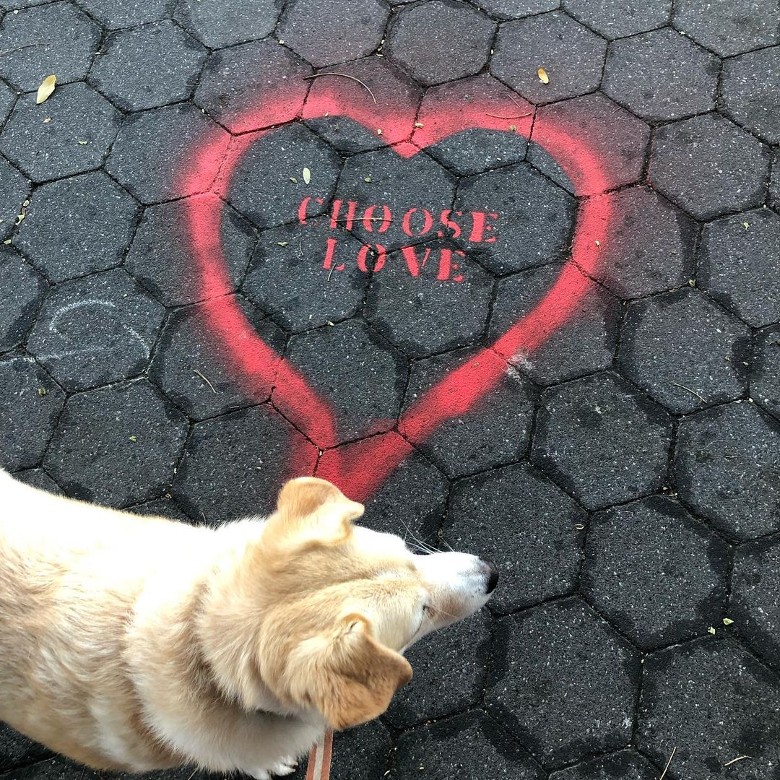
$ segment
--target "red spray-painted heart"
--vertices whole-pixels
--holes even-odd
[[[301,374],[261,339],[228,292],[232,290],[220,238],[223,200],[239,162],[248,149],[270,131],[273,125],[299,118],[346,117],[375,134],[381,128],[383,140],[406,159],[460,131],[478,129],[520,133],[540,146],[554,159],[572,183],[577,195],[589,196],[607,191],[609,185],[598,156],[585,139],[548,121],[533,123],[533,111],[519,112],[520,101],[502,84],[480,96],[456,86],[424,101],[420,110],[406,99],[394,103],[392,94],[377,96],[356,84],[345,90],[343,80],[333,75],[321,80],[305,101],[300,87],[262,96],[257,105],[243,114],[236,124],[250,131],[225,141],[207,141],[195,150],[183,182],[185,191],[213,194],[188,199],[186,227],[205,310],[207,326],[240,385],[256,395],[259,388],[274,388],[275,405],[324,453],[317,459],[310,444],[293,446],[289,465],[291,473],[309,473],[316,462],[316,474],[335,482],[353,499],[364,500],[413,452],[412,444],[424,441],[445,421],[465,414],[502,381],[508,360],[519,353],[531,354],[571,317],[587,292],[589,279],[598,270],[601,247],[609,231],[612,212],[608,198],[586,197],[580,200],[570,256],[553,285],[532,310],[522,315],[496,342],[481,350],[438,382],[402,414],[397,429],[338,447],[330,447],[337,440],[335,415],[330,405],[315,392]]]

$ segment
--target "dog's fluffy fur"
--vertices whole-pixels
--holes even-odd
[[[496,577],[487,563],[463,553],[412,554],[400,538],[352,526],[364,509],[326,481],[310,478],[292,480],[281,491],[276,512],[266,520],[251,518],[212,529],[111,510],[37,491],[0,472],[0,719],[48,747],[95,768],[141,771],[191,763],[214,770],[241,770],[258,779],[288,772],[327,726],[340,729],[364,722],[384,712],[397,688],[410,680],[413,671],[401,652],[425,633],[473,613],[487,601]]]

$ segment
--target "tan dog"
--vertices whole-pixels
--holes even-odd
[[[193,764],[213,770],[240,770],[258,779],[286,773],[328,726],[340,730],[369,720],[385,712],[396,689],[410,680],[413,671],[401,652],[424,634],[471,614],[485,604],[498,579],[491,564],[461,553],[412,554],[400,538],[353,526],[364,510],[328,482],[310,477],[291,481],[281,491],[276,512],[266,520],[251,518],[212,529],[130,514],[71,500],[33,489],[0,471],[0,719],[48,747],[95,768],[140,771]]]

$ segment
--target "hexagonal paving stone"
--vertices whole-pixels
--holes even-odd
[[[271,383],[253,382],[251,393],[237,381],[223,342],[210,337],[209,315],[213,309],[210,303],[175,310],[170,314],[163,329],[148,373],[170,400],[186,413],[189,418],[198,420],[266,401],[270,397]],[[232,302],[237,306],[260,337],[280,354],[284,351],[285,341],[282,333],[271,322],[263,322],[263,314],[238,295]]]
[[[550,780],[614,780],[618,778],[622,780],[657,780],[658,771],[647,759],[631,750],[622,750],[605,757],[588,760],[567,769],[550,774]]]
[[[36,267],[52,281],[57,282],[110,268],[119,264],[132,238],[138,207],[134,199],[102,172],[95,172],[44,185],[36,190],[26,211],[26,217],[17,230],[14,243]]]
[[[475,4],[492,15],[502,19],[508,19],[519,18],[548,11],[555,10],[560,7],[560,0],[479,0]]]
[[[676,28],[722,57],[726,57],[765,46],[780,43],[780,10],[774,0],[752,0],[748,10],[742,0],[721,0],[717,3],[703,3],[699,0],[676,0],[673,23]]]
[[[698,513],[709,519],[717,529],[741,539],[748,539],[780,530],[780,484],[777,479],[780,462],[780,424],[752,403],[736,402],[731,404],[700,412],[681,421],[678,432],[676,474],[679,496]]]
[[[317,68],[356,59],[370,53],[378,47],[382,39],[389,9],[382,0],[293,0],[286,8],[277,32],[278,39]]]
[[[506,651],[506,657],[496,657],[486,698],[487,710],[502,723],[548,768],[571,762],[588,753],[601,752],[625,746],[631,737],[640,666],[637,652],[604,621],[578,599],[570,599],[504,618],[498,624],[498,642]]]
[[[764,208],[727,217],[705,225],[702,236],[698,280],[701,287],[752,326],[759,327],[780,321],[780,279],[776,272],[780,251],[780,216]]]
[[[170,484],[187,432],[187,421],[144,379],[76,394],[68,399],[45,457],[44,466],[69,495],[86,500],[118,507],[144,501],[160,494]]]
[[[0,124],[5,121],[13,106],[16,100],[17,96],[16,92],[3,82],[0,82]]]
[[[619,302],[599,285],[572,269],[571,274],[581,279],[583,294],[576,311],[570,319],[552,332],[541,345],[529,353],[524,351],[508,356],[513,366],[540,384],[552,384],[611,366],[613,360],[622,312]],[[557,264],[531,270],[500,280],[492,310],[489,333],[491,341],[498,341],[507,330],[534,310],[560,277],[563,267]]]
[[[90,71],[90,81],[100,92],[126,112],[152,108],[184,100],[191,96],[198,76],[208,52],[171,20],[164,21],[117,32],[109,36],[103,45],[103,53],[96,60]],[[148,76],[154,72],[154,79]]]
[[[780,103],[777,99],[777,95],[780,90],[780,47],[776,46],[724,61],[723,80],[721,94],[725,112],[737,123],[757,134],[764,140],[773,144],[780,143]]]
[[[17,253],[8,247],[2,246],[0,250],[0,351],[12,349],[23,342],[34,322],[47,289],[46,281]]]
[[[300,114],[309,84],[304,78],[312,73],[311,67],[286,48],[270,39],[250,43],[215,52],[210,56],[201,75],[195,95],[195,102],[206,110],[232,133],[240,133],[290,121]],[[212,8],[216,6],[197,3],[198,7]],[[276,101],[266,100],[267,96],[276,96]]]
[[[413,681],[396,693],[386,716],[395,727],[403,728],[449,714],[459,712],[478,703],[482,695],[491,625],[490,614],[486,609],[461,623],[423,638],[405,653],[414,671]]]
[[[21,173],[3,158],[0,156],[0,239],[4,239],[11,233],[30,191],[29,183]]]
[[[26,767],[17,769],[13,773],[14,780],[68,780],[73,777],[77,777],[81,780],[102,780],[98,773],[60,757],[54,757]]]
[[[447,780],[456,776],[465,780],[474,780],[485,777],[511,777],[515,780],[542,780],[544,774],[541,769],[517,744],[513,739],[489,718],[478,710],[448,720],[424,726],[403,734],[399,740],[391,780],[409,780],[423,776],[432,780]],[[475,765],[475,756],[480,756]]]
[[[651,0],[638,4],[630,0],[608,0],[596,4],[589,0],[563,0],[563,8],[575,18],[609,40],[633,35],[667,25],[672,9],[672,0]]]
[[[780,212],[780,149],[775,150],[768,195],[768,204],[777,211]]]
[[[681,286],[694,276],[694,251],[698,227],[687,215],[651,189],[644,186],[636,186],[603,196],[612,213],[612,225],[608,239],[601,246],[600,263],[594,274],[597,279],[623,299],[637,298]]]
[[[217,49],[256,39],[264,38],[272,33],[276,25],[283,2],[279,0],[259,0],[248,4],[243,0],[223,0],[219,4],[199,2],[201,0],[185,0],[176,7],[176,18],[188,31],[209,48]]]
[[[766,716],[780,709],[780,691],[776,678],[741,647],[731,642],[706,639],[658,652],[646,659],[639,712],[638,747],[663,767],[674,747],[675,777],[697,780],[734,776],[723,765],[739,756],[749,755],[751,760],[737,763],[739,776],[753,780],[772,777],[780,760],[780,741],[774,719]]]
[[[708,627],[718,625],[724,612],[729,558],[728,546],[698,521],[694,520],[677,502],[665,497],[656,496],[594,515],[589,525],[581,585],[583,593],[599,612],[616,626],[640,648],[648,649],[678,642],[706,634]]]
[[[401,10],[392,22],[384,50],[387,56],[409,72],[420,84],[428,86],[472,75],[480,71],[488,60],[495,24],[483,14],[463,3],[449,2],[445,0],[432,0]],[[456,39],[459,45],[452,45]]]
[[[763,144],[728,120],[715,113],[667,124],[657,130],[648,174],[651,184],[697,219],[704,220],[711,219],[724,213],[758,206],[763,201],[769,163],[769,152]]]
[[[24,356],[11,356],[0,360],[0,398],[2,402],[0,409],[0,461],[2,467],[12,471],[37,465],[41,459],[52,435],[65,399],[64,393],[45,371],[31,358]]]
[[[319,446],[330,446],[364,435],[368,429],[373,433],[390,429],[394,424],[399,411],[407,376],[407,361],[386,342],[356,319],[295,336],[290,341],[286,358],[305,378],[311,388],[325,398],[334,410],[338,426],[336,440],[316,442]],[[273,396],[274,404],[285,412],[284,398],[275,391]]]
[[[0,37],[3,42],[0,58],[0,77],[6,80],[17,90],[27,92],[36,90],[43,79],[52,74],[56,74],[58,85],[83,79],[99,46],[101,35],[100,29],[83,13],[70,3],[56,2],[38,7],[27,8],[6,15],[0,23]],[[68,41],[68,46],[62,46],[63,39]]]
[[[101,24],[108,29],[127,27],[158,21],[168,15],[171,7],[170,0],[77,0],[77,2]]]
[[[132,115],[124,122],[105,164],[106,171],[128,189],[138,200],[147,205],[203,192],[211,185],[223,160],[230,136],[200,110],[187,102]],[[201,155],[194,164],[193,157],[199,149],[208,149],[208,155]],[[196,163],[201,174],[197,177],[186,175],[193,172]]]
[[[265,515],[273,510],[277,493],[286,478],[312,472],[317,452],[312,446],[310,461],[291,468],[289,452],[296,448],[299,452],[304,441],[302,435],[267,404],[235,412],[198,423],[193,428],[177,472],[172,494],[191,517],[211,523],[219,523],[251,515]]]
[[[314,216],[324,211],[336,185],[342,162],[334,149],[300,123],[284,127],[256,141],[248,150],[239,162],[233,177],[228,199],[231,205],[261,229],[293,222],[298,219],[303,199],[309,197],[307,215]],[[311,184],[305,184],[302,172],[307,166],[311,173]]]
[[[505,612],[533,605],[550,598],[573,592],[575,587],[581,558],[582,531],[586,519],[584,514],[567,495],[527,464],[516,464],[459,481],[455,484],[443,533],[446,540],[456,549],[482,555],[493,561],[500,572],[501,578],[491,603],[492,608]]]
[[[665,482],[671,435],[671,420],[664,410],[642,395],[624,380],[611,373],[603,373],[573,381],[544,391],[532,447],[532,459],[589,508],[600,508],[657,491]]]
[[[361,270],[356,261],[364,245],[324,217],[307,220],[307,225],[293,224],[267,230],[261,233],[248,271],[242,286],[243,291],[265,311],[271,313],[284,328],[293,332],[300,332],[346,319],[354,315],[361,307],[370,275],[368,270]]]
[[[753,649],[775,667],[780,668],[780,603],[776,597],[780,587],[780,540],[775,537],[741,545],[735,553],[731,598],[728,610],[729,617],[733,620],[735,630],[751,644]]]
[[[747,369],[750,353],[750,330],[695,289],[685,288],[648,299],[632,302],[627,311],[618,354],[621,372],[671,411],[678,413],[688,413],[707,405],[732,400],[746,393]]]
[[[606,41],[562,12],[553,12],[503,24],[499,31],[491,64],[491,73],[503,81],[533,103],[542,104],[580,95],[593,91],[599,86],[607,46]],[[549,83],[544,84],[536,73],[542,66],[549,76]]]
[[[214,296],[228,294],[235,291],[244,275],[256,241],[256,234],[250,224],[215,195],[206,194],[149,207],[145,211],[125,260],[124,267],[165,306],[174,306],[192,303]],[[195,261],[196,248],[205,251],[198,241],[212,242],[213,235],[187,236],[188,215],[195,210],[212,208],[223,212],[220,240],[223,262],[223,284],[217,288],[207,285]]]
[[[73,175],[98,168],[116,135],[120,121],[120,115],[108,101],[83,82],[61,86],[43,105],[36,105],[34,95],[26,95],[18,101],[0,136],[0,150],[35,182]]]
[[[780,419],[780,327],[776,326],[762,330],[756,335],[754,343],[754,356],[750,386],[752,398]]]
[[[42,760],[51,755],[47,749],[40,745],[31,741],[6,725],[0,725],[0,765],[7,769],[28,765]]]
[[[176,503],[170,498],[157,499],[133,506],[128,508],[130,512],[144,516],[163,517],[181,522],[192,523],[192,521]]]
[[[64,495],[62,490],[42,468],[34,468],[21,471],[14,473],[14,478],[26,484],[41,490],[60,495]],[[2,757],[0,754],[0,762],[2,762]]]
[[[386,727],[378,719],[363,725],[334,734],[334,745],[332,757],[331,775],[335,777],[356,778],[364,778],[368,780],[381,780],[386,774],[392,748],[391,738]],[[299,767],[298,774],[294,775],[295,780],[303,780],[303,767]]]
[[[467,251],[489,270],[500,275],[563,260],[569,249],[573,227],[576,203],[568,193],[553,184],[526,162],[460,180],[453,219],[460,227],[453,235]],[[483,220],[488,230],[476,229],[473,213],[485,215]]]
[[[430,433],[424,428],[404,426],[403,418],[398,428],[402,434],[443,469],[449,477],[459,477],[518,460],[527,449],[532,421],[534,392],[529,382],[510,367],[498,385],[466,414],[447,421]],[[490,362],[496,358],[491,354],[475,355],[475,349],[465,349],[414,362],[412,366],[402,417],[411,409],[413,414],[417,402],[445,377],[469,359]]]
[[[605,93],[643,118],[659,121],[679,118],[712,110],[715,106],[714,101],[720,67],[719,59],[673,29],[664,29],[614,42],[609,47],[602,87]]]
[[[537,112],[527,158],[533,165],[571,193],[581,196],[600,194],[607,190],[636,182],[642,177],[646,150],[650,137],[650,127],[601,94],[597,93],[542,107]],[[570,178],[565,174],[554,157],[558,149],[563,156],[571,154],[574,159]],[[598,172],[595,176],[591,165],[578,165],[577,153],[579,147],[597,159]],[[563,133],[569,142],[562,146],[560,139]]]
[[[164,308],[154,301],[122,270],[116,269],[59,284],[47,297],[28,341],[28,349],[67,390],[81,390],[129,378],[144,370],[164,316]]]

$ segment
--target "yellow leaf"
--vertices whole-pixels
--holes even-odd
[[[727,626],[732,625],[734,621],[732,619],[728,618],[723,618],[723,624]]]
[[[36,103],[41,104],[49,98],[55,89],[56,79],[56,75],[50,75],[43,80],[39,87],[37,92]]]
[[[549,83],[549,76],[544,68],[540,67],[537,71],[538,77],[542,83],[547,84]]]
[[[302,173],[304,183],[307,185],[310,183],[311,179],[311,172],[309,168],[305,167],[304,166]]]

